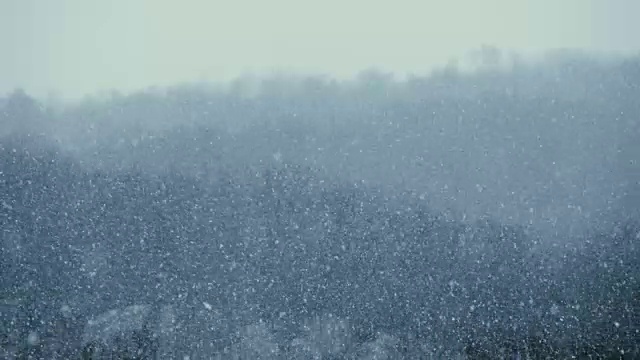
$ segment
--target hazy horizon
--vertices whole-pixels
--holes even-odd
[[[282,72],[324,74],[339,78],[348,78],[364,70],[374,68],[402,75],[409,73],[422,74],[485,45],[523,54],[537,54],[550,50],[567,48],[609,53],[628,53],[640,50],[640,41],[631,34],[640,32],[640,25],[632,23],[632,14],[640,12],[640,3],[629,0],[601,1],[513,1],[495,0],[482,2],[454,1],[443,4],[432,1],[405,1],[370,3],[353,1],[346,4],[335,0],[318,3],[281,0],[267,3],[249,2],[191,1],[159,3],[148,0],[97,2],[66,0],[51,2],[2,0],[0,4],[0,41],[4,53],[11,55],[0,58],[0,94],[19,88],[39,97],[54,93],[67,99],[114,89],[126,92],[152,86],[163,86],[196,81],[226,81],[243,75]]]

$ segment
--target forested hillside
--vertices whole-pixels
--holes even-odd
[[[0,316],[0,359],[18,352],[25,358],[124,358],[337,359],[454,358],[485,359],[640,358],[640,166],[640,58],[600,60],[582,55],[565,55],[537,64],[514,64],[508,69],[486,67],[470,73],[449,69],[401,81],[374,71],[347,83],[319,77],[300,78],[240,79],[225,87],[187,86],[89,98],[74,104],[48,104],[18,90],[0,100]]]

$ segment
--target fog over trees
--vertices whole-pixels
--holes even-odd
[[[640,347],[640,57],[604,58],[582,53],[560,52],[534,63],[514,58],[503,64],[499,53],[484,49],[482,65],[470,70],[455,62],[428,75],[397,79],[391,74],[371,70],[348,82],[321,76],[244,77],[227,84],[187,84],[126,94],[100,94],[70,104],[39,100],[19,89],[0,98],[0,358],[5,359],[456,359],[639,359]]]

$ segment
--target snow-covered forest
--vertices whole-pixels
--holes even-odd
[[[346,82],[323,77],[283,76],[239,79],[228,84],[188,84],[127,94],[101,94],[71,103],[34,98],[19,89],[0,98],[0,358],[5,359],[581,359],[639,359],[640,351],[640,57],[602,59],[586,54],[560,53],[540,61],[483,66],[470,72],[450,65],[427,76],[401,79],[373,70]]]

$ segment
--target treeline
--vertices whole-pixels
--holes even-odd
[[[321,77],[276,77],[264,79],[241,79],[223,86],[178,86],[166,89],[152,89],[128,95],[114,94],[90,97],[73,104],[35,101],[19,91],[0,101],[1,134],[16,131],[48,135],[80,157],[85,164],[105,169],[141,167],[146,170],[186,171],[206,177],[208,173],[234,167],[238,163],[260,166],[278,159],[327,171],[354,181],[363,180],[381,187],[400,188],[426,194],[434,207],[450,210],[477,220],[488,213],[507,224],[533,224],[551,236],[560,231],[560,238],[616,219],[608,209],[613,205],[623,214],[636,209],[640,192],[636,179],[640,177],[637,162],[639,136],[640,61],[638,57],[605,59],[569,53],[558,55],[540,63],[515,62],[507,67],[488,66],[470,74],[451,66],[428,76],[398,80],[384,73],[369,72],[352,81],[339,81]]]

